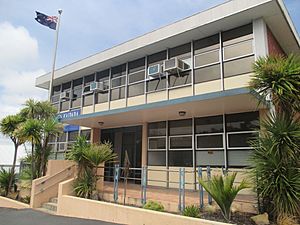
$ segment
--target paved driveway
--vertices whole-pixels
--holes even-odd
[[[0,206],[0,225],[113,225],[113,223],[104,222],[96,220],[92,220],[75,218],[52,215],[42,212],[30,209],[22,209],[20,210],[8,208],[1,208]]]

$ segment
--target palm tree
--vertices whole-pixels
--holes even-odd
[[[203,187],[212,197],[216,202],[220,208],[223,215],[226,221],[230,221],[231,215],[231,206],[234,200],[238,193],[242,190],[251,187],[246,183],[245,179],[241,181],[238,186],[234,186],[234,182],[237,174],[236,172],[230,175],[228,174],[224,176],[224,178],[221,176],[213,176],[211,180],[207,181],[202,180],[204,179],[199,179],[199,182]]]
[[[7,116],[1,120],[0,125],[0,130],[3,135],[9,137],[13,143],[14,145],[14,155],[13,162],[11,170],[11,173],[14,174],[15,172],[15,168],[17,156],[18,147],[24,143],[25,141],[23,137],[17,132],[19,127],[24,120],[19,114],[15,115],[11,115]],[[12,175],[8,187],[10,191],[10,189],[12,185],[13,182]]]
[[[262,57],[257,60],[254,65],[254,70],[255,74],[252,79],[250,83],[250,88],[254,91],[259,93],[263,97],[259,100],[266,99],[268,95],[271,95],[271,99],[275,107],[275,111],[279,113],[284,111],[290,114],[292,113],[299,112],[300,108],[300,57],[295,55],[291,55],[287,56],[278,55],[272,56]]]

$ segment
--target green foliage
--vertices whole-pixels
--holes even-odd
[[[22,180],[30,180],[32,176],[31,173],[31,169],[28,167],[24,167],[26,168],[22,169],[21,174],[20,172],[19,179]]]
[[[74,191],[77,197],[90,198],[94,189],[94,178],[92,173],[90,172],[92,171],[85,171],[82,177],[77,178],[74,183],[73,188],[74,186]]]
[[[261,125],[262,130],[258,138],[250,143],[254,150],[250,158],[252,175],[253,179],[256,183],[259,197],[262,201],[264,210],[277,216],[284,214],[293,216],[300,215],[300,133],[300,124],[299,119],[294,119],[283,114],[270,115]]]
[[[74,190],[77,196],[81,197],[90,198],[92,193],[96,189],[97,177],[97,169],[100,164],[106,162],[110,162],[114,160],[117,156],[117,155],[113,153],[112,146],[110,143],[91,144],[87,142],[87,138],[83,136],[79,136],[76,141],[72,147],[71,151],[67,155],[67,159],[75,161],[78,165],[78,170],[77,179],[74,186]]]
[[[24,196],[26,197],[21,198],[21,202],[28,204],[30,204],[30,198],[32,197],[28,196]]]
[[[275,106],[277,112],[283,111],[296,112],[300,110],[300,60],[299,56],[289,55],[288,57],[279,55],[269,56],[260,58],[255,62],[254,66],[254,70],[255,74],[250,82],[251,90],[258,92],[265,100],[267,95],[271,93],[272,101]]]
[[[183,212],[184,217],[185,216],[197,218],[200,218],[200,211],[198,206],[196,205],[189,205],[191,206],[186,206]]]
[[[231,206],[239,191],[250,187],[245,180],[242,180],[240,184],[238,186],[234,186],[234,183],[237,173],[232,173],[234,174],[229,174],[224,176],[224,178],[221,176],[213,176],[211,180],[207,181],[202,180],[204,179],[199,179],[199,182],[203,187],[212,197],[216,202],[220,208],[223,215],[226,221],[229,221],[231,217]]]
[[[12,181],[12,186],[15,182],[15,173],[12,172],[12,170],[7,171],[2,168],[0,171],[0,188],[4,190],[4,195],[7,196],[10,190],[10,181]]]
[[[161,203],[153,201],[149,200],[151,201],[147,201],[147,203],[142,207],[145,209],[147,209],[157,211],[163,212],[164,211],[164,207]]]

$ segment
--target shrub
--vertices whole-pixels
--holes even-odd
[[[26,196],[22,198],[21,197],[21,202],[28,204],[30,203],[30,196]]]
[[[4,196],[7,196],[10,190],[9,185],[10,187],[10,181],[12,181],[12,186],[15,182],[15,175],[11,170],[7,171],[2,168],[0,172],[0,186],[2,190],[3,188],[4,192]]]
[[[92,193],[94,189],[94,179],[91,172],[85,171],[83,176],[81,177],[76,179],[73,186],[74,187],[74,191],[76,195],[76,196],[86,198],[91,198]]]
[[[207,182],[199,178],[199,182],[203,187],[212,197],[216,202],[220,208],[223,215],[226,221],[229,221],[231,217],[231,207],[232,203],[240,190],[251,187],[245,182],[247,181],[243,180],[242,181],[238,186],[234,186],[234,181],[236,177],[237,173],[234,173],[231,175],[228,174],[224,176],[224,180],[222,176],[213,176],[211,180],[207,181]]]
[[[277,217],[277,225],[299,225],[299,223],[297,221],[296,217],[285,215],[287,214],[284,214]]]
[[[185,208],[183,212],[184,217],[185,216],[197,218],[200,218],[200,214],[199,207],[196,205],[192,205],[185,207]]]
[[[147,203],[142,207],[145,209],[147,209],[157,211],[163,212],[164,211],[164,207],[161,203],[153,201],[149,200],[151,201],[147,201]]]

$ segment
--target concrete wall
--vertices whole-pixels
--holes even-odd
[[[47,166],[47,171],[46,175],[49,176],[53,175],[66,168],[70,166],[76,164],[72,161],[68,160],[49,160]]]
[[[67,216],[92,219],[122,224],[139,225],[150,225],[165,224],[180,225],[184,224],[195,225],[221,225],[225,223],[211,221],[200,219],[191,218],[173,214],[160,212],[133,207],[98,201],[80,198],[68,195],[71,193],[72,179],[64,182],[60,183],[59,188],[58,203],[57,214],[63,216]]]
[[[28,208],[31,207],[27,204],[14,200],[0,196],[0,207],[10,208],[21,209]]]

